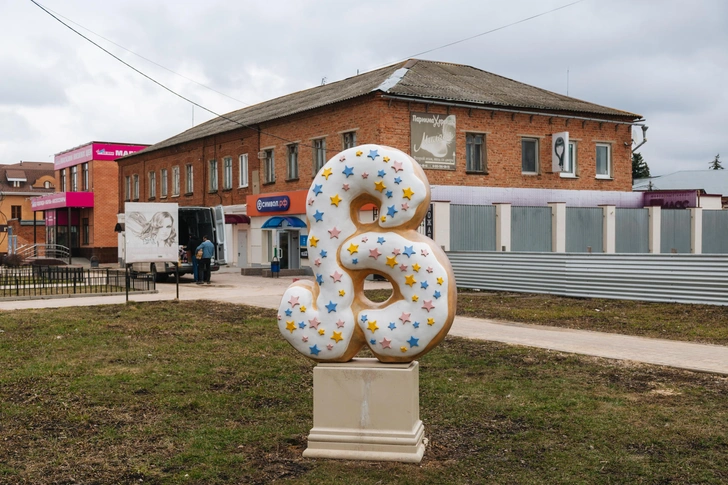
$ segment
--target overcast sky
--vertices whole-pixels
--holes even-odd
[[[349,77],[378,67],[569,4],[574,0],[399,0],[373,1],[319,0],[273,1],[105,0],[45,0],[38,3],[76,23],[70,25],[163,84],[220,114],[283,95]],[[570,96],[643,115],[649,128],[647,143],[639,149],[655,176],[681,170],[703,170],[718,152],[728,170],[728,0],[585,0],[568,7],[453,46],[422,54],[417,58],[465,64],[562,94]],[[147,80],[57,22],[28,0],[0,0],[0,163],[53,160],[54,154],[93,140],[153,144],[192,127],[213,117]],[[101,39],[98,35],[214,90],[206,89]],[[632,132],[638,143],[643,138],[640,129]]]

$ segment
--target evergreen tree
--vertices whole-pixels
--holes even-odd
[[[640,178],[647,178],[651,176],[649,168],[647,164],[640,153],[633,153],[632,158],[632,176],[633,180]]]
[[[718,154],[717,153],[714,160],[709,163],[709,166],[711,170],[720,170],[724,169],[720,160],[719,159],[720,155]]]

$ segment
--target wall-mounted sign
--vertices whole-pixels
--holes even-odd
[[[643,203],[645,207],[658,206],[664,209],[685,209],[693,207],[697,207],[697,191],[652,191],[644,192],[643,197]]]
[[[290,204],[290,198],[286,195],[279,195],[281,196],[265,197],[260,197],[256,202],[256,209],[260,212],[283,212],[288,211]]]
[[[425,169],[455,170],[455,154],[456,120],[455,115],[451,115],[413,112],[411,116],[411,156]]]
[[[424,220],[425,228],[425,235],[431,239],[434,239],[434,233],[433,210],[433,204],[430,204]]]
[[[54,167],[56,170],[93,160],[112,161],[124,156],[143,150],[148,145],[133,145],[110,143],[99,143],[95,142],[68,151],[57,154],[54,158]]]
[[[552,134],[552,172],[570,172],[569,147],[569,132],[561,132]]]
[[[300,235],[299,238],[299,246],[302,247],[302,248],[307,246],[308,236],[309,235]]]

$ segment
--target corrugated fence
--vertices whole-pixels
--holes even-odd
[[[448,252],[455,274],[458,287],[488,290],[554,294],[563,296],[620,299],[652,301],[728,305],[728,256],[681,254],[614,254],[495,252]]]

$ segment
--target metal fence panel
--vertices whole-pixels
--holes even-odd
[[[628,208],[617,208],[615,215],[615,224],[616,238],[615,249],[617,253],[649,253],[649,210],[644,208],[640,209]]]
[[[496,242],[495,227],[496,206],[454,205],[450,204],[450,246],[452,250],[494,251]]]
[[[566,207],[566,252],[589,252],[590,247],[592,252],[598,253],[603,251],[603,210],[599,207]]]
[[[703,245],[702,250],[703,254],[715,253],[728,253],[728,211],[724,210],[702,210],[703,228],[702,241]]]
[[[551,252],[552,248],[552,220],[550,207],[519,207],[511,208],[511,251]]]
[[[691,253],[691,242],[690,211],[682,209],[663,209],[661,212],[661,253],[672,253],[673,249],[678,253]]]
[[[458,287],[488,290],[554,294],[565,296],[653,301],[728,305],[728,256],[685,254],[589,254],[565,253],[449,252],[448,256],[452,264]]]

